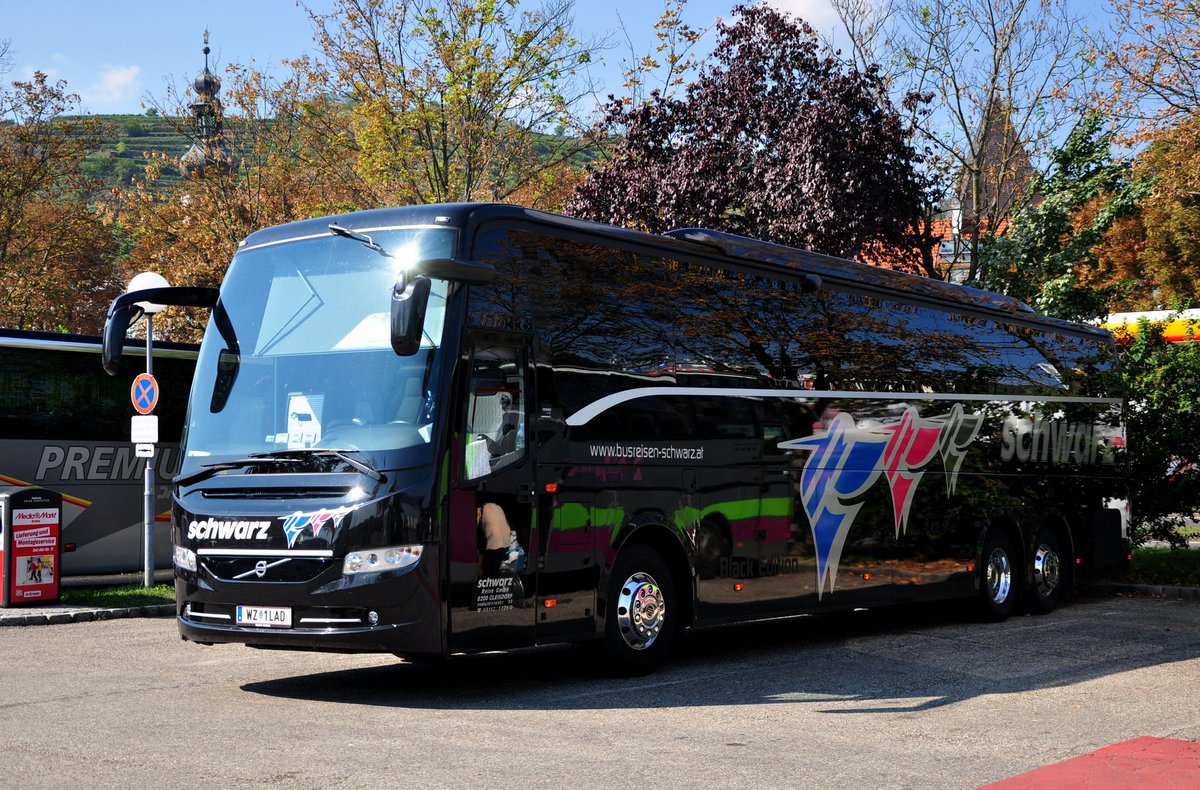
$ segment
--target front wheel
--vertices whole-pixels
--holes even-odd
[[[993,528],[988,531],[983,546],[980,590],[981,598],[981,613],[985,619],[997,622],[1003,621],[1014,611],[1020,590],[1020,576],[1012,541],[1008,532],[1001,528]]]
[[[613,568],[606,613],[605,641],[608,658],[616,670],[622,674],[643,674],[652,670],[666,657],[674,640],[679,620],[679,605],[674,577],[663,559],[649,547],[635,546],[620,554]]]
[[[1034,614],[1045,614],[1054,610],[1060,601],[1063,594],[1064,573],[1059,539],[1055,532],[1045,527],[1038,531],[1031,557],[1031,571],[1032,587],[1029,592],[1029,611]]]

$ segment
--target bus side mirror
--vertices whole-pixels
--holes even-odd
[[[822,286],[821,278],[817,275],[809,273],[802,275],[801,282],[801,293],[811,293],[820,290]]]
[[[218,288],[189,286],[169,287],[150,288],[121,294],[113,300],[107,313],[103,332],[102,351],[102,365],[106,373],[113,376],[117,375],[126,334],[131,324],[143,314],[137,302],[147,302],[168,306],[212,307],[216,305],[219,294]]]
[[[495,268],[490,264],[453,258],[422,259],[413,268],[417,273],[431,277],[468,284],[488,284],[495,278]]]
[[[102,345],[102,367],[109,376],[116,376],[118,372],[125,338],[129,328],[142,314],[141,308],[131,303],[122,305],[118,307],[114,301],[107,315],[103,330]]]
[[[399,356],[412,356],[419,351],[424,325],[425,316],[431,287],[431,280],[423,276],[407,277],[402,273],[393,288],[390,315],[390,337],[393,350]]]

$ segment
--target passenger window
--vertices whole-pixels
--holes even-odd
[[[516,462],[525,455],[525,405],[523,356],[517,349],[503,346],[481,346],[476,349],[472,362],[468,393],[465,432],[465,468],[467,480],[478,478]]]

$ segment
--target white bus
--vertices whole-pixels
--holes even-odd
[[[144,502],[143,459],[137,458],[130,439],[131,415],[130,381],[145,368],[145,348],[131,340],[120,361],[121,378],[105,376],[100,366],[101,346],[99,337],[2,329],[0,333],[0,487],[40,486],[62,494],[63,575],[133,572],[143,568]],[[156,567],[171,568],[169,482],[178,462],[178,443],[198,347],[161,342],[155,346],[155,373],[163,393],[158,410],[161,442],[156,459],[156,479],[162,482],[156,500]]]

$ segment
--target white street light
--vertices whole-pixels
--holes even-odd
[[[131,279],[125,293],[131,293],[136,291],[154,288],[164,288],[169,287],[169,283],[162,275],[152,272],[142,272]],[[138,302],[137,305],[147,314],[155,314],[164,310],[166,306],[150,302]]]

